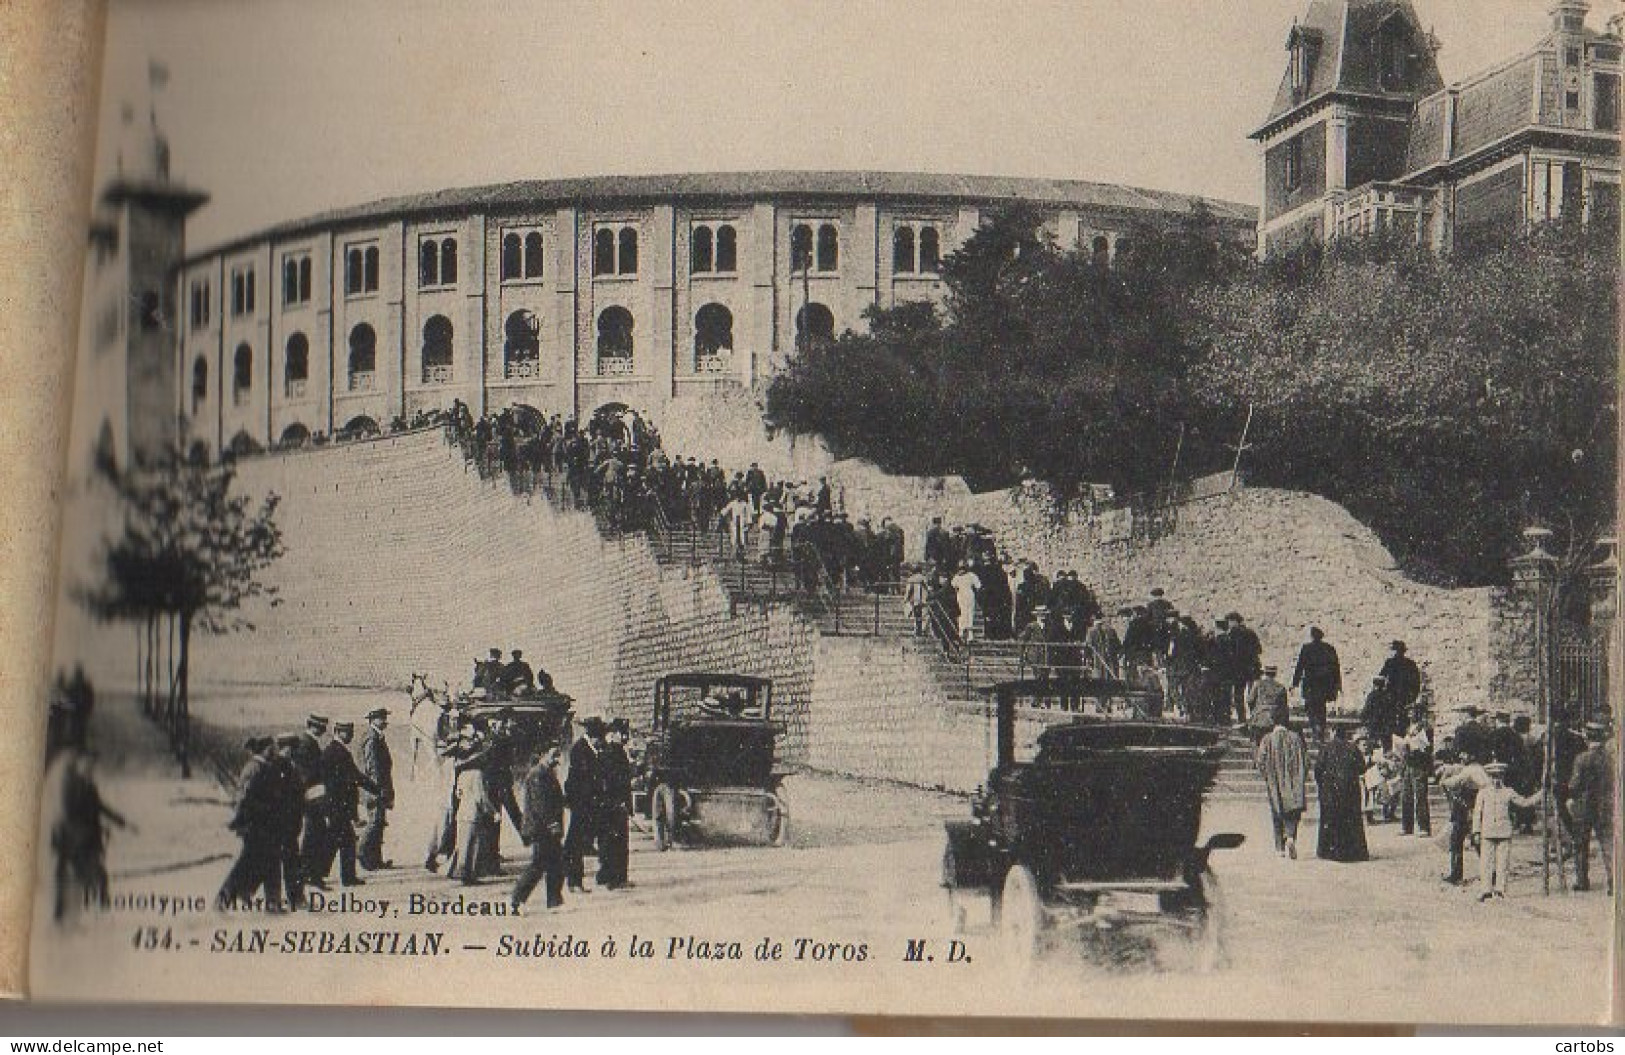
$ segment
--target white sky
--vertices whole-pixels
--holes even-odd
[[[765,168],[933,171],[1094,179],[1257,202],[1257,161],[1247,133],[1263,119],[1283,69],[1285,34],[1308,0],[1011,0],[1005,3],[915,0],[720,0],[589,2],[558,0],[113,0],[103,87],[100,171],[108,170],[121,100],[134,100],[144,120],[148,56],[161,60],[172,73],[157,102],[177,175],[214,195],[188,229],[193,249],[323,209],[416,191],[527,178]],[[1421,18],[1445,43],[1439,59],[1447,82],[1527,48],[1548,26],[1545,0],[1414,0]],[[1598,27],[1617,4],[1598,0],[1591,19]]]

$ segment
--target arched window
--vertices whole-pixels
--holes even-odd
[[[625,275],[638,273],[638,235],[636,229],[629,227],[623,227],[619,233],[619,254],[617,268],[617,273]]]
[[[509,315],[505,323],[504,372],[507,378],[533,378],[538,376],[540,319],[529,310],[518,310]]]
[[[838,233],[835,225],[826,223],[820,226],[818,234],[817,253],[817,270],[826,272],[835,271],[839,266],[839,252]]]
[[[307,338],[301,333],[294,333],[287,341],[285,352],[285,394],[289,399],[304,397],[308,374],[309,344]]]
[[[364,292],[376,292],[379,287],[379,249],[374,246],[365,249],[364,280]]]
[[[447,238],[440,242],[440,282],[444,285],[454,285],[457,281],[458,272],[457,253],[457,243],[455,239]]]
[[[919,233],[919,260],[918,271],[925,273],[937,273],[940,269],[940,236],[937,228],[933,226],[924,226]]]
[[[715,266],[717,271],[731,273],[737,271],[737,236],[735,228],[730,225],[721,225],[716,229],[715,242]]]
[[[808,224],[797,224],[792,227],[790,241],[791,269],[794,273],[811,269],[813,258],[813,230]]]
[[[308,427],[295,422],[284,429],[278,442],[278,447],[285,449],[296,449],[304,446],[309,443],[311,437]]]
[[[524,245],[524,274],[527,279],[542,277],[544,272],[543,241],[542,235],[538,232],[532,231],[526,235]]]
[[[244,405],[248,400],[252,386],[253,354],[249,344],[243,343],[236,347],[233,364],[233,400],[235,405]]]
[[[634,347],[634,318],[627,309],[617,306],[607,308],[598,316],[597,331],[598,373],[603,374],[630,374],[632,370]]]
[[[441,315],[433,315],[425,322],[423,330],[422,363],[423,384],[442,384],[451,382],[453,378],[453,326],[449,319]]]
[[[905,226],[897,228],[894,232],[893,257],[893,270],[898,273],[912,273],[916,270],[915,237],[913,229]]]
[[[594,276],[611,275],[615,273],[615,232],[608,228],[600,228],[594,234],[593,271]]]
[[[522,240],[517,233],[508,233],[502,239],[500,278],[505,281],[520,278],[523,270]]]
[[[348,375],[348,388],[352,391],[372,389],[376,365],[376,333],[370,325],[362,322],[352,329],[349,336]]]
[[[1110,256],[1110,244],[1108,238],[1102,234],[1092,239],[1091,248],[1091,263],[1098,268],[1105,268],[1109,266]]]
[[[798,310],[795,319],[796,338],[798,345],[808,340],[828,341],[834,339],[834,315],[827,306],[813,301]]]
[[[727,307],[716,303],[710,303],[701,307],[696,314],[694,344],[696,372],[715,372],[725,368],[724,356],[733,350],[733,316]]]
[[[714,247],[712,229],[706,226],[700,226],[693,229],[691,248],[691,272],[696,273],[707,273],[712,271],[714,266]]]
[[[420,247],[420,286],[426,287],[439,285],[439,253],[438,246],[432,241],[424,241]]]
[[[192,414],[196,415],[201,404],[208,397],[208,365],[206,357],[199,355],[194,362],[192,374]]]

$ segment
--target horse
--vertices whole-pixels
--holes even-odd
[[[441,700],[451,699],[449,683],[443,683],[442,691],[438,694],[430,687],[425,674],[414,672],[410,675],[409,688],[410,705],[408,717],[412,748],[411,778],[416,780],[420,746],[427,744],[431,758],[436,757],[434,753]]]

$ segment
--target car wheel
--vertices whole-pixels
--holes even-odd
[[[1204,869],[1193,884],[1182,907],[1173,910],[1185,915],[1176,934],[1164,934],[1158,945],[1157,962],[1164,970],[1202,974],[1212,973],[1224,965],[1221,933],[1224,905],[1222,890],[1212,870]]]
[[[668,785],[663,784],[656,787],[651,800],[651,811],[654,833],[655,850],[664,851],[675,845],[676,813],[676,800],[674,790]]]
[[[775,847],[784,847],[790,844],[790,812],[787,798],[783,790],[779,789],[775,793],[769,808],[772,812],[770,827],[770,844]]]
[[[1044,923],[1044,910],[1036,878],[1028,867],[1019,863],[1012,866],[1007,873],[1003,884],[1000,911],[1000,938],[1006,954],[1013,965],[1031,964],[1037,959],[1042,942]]]

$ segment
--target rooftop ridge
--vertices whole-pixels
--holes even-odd
[[[622,200],[643,198],[858,197],[873,195],[972,202],[1023,199],[1129,211],[1157,211],[1205,204],[1223,219],[1253,222],[1257,208],[1239,202],[1193,194],[1072,178],[871,170],[758,169],[530,179],[424,191],[338,207],[280,222],[209,246],[187,256],[188,263],[270,239],[292,237],[321,227],[354,224],[396,214],[425,215],[475,208],[503,210],[533,201],[583,199]]]

